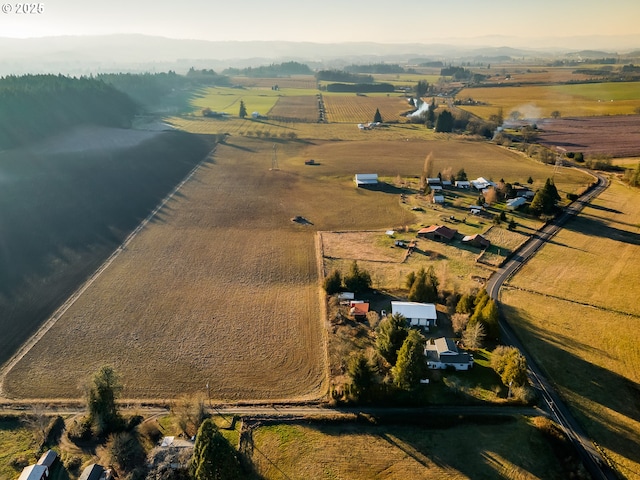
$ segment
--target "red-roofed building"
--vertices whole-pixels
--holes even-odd
[[[451,229],[445,226],[433,225],[432,226],[423,228],[418,231],[417,234],[418,237],[427,238],[434,240],[441,241],[452,241],[457,233],[457,230]]]
[[[475,234],[473,235],[465,236],[462,240],[463,243],[469,244],[479,248],[487,248],[491,245],[490,241],[480,234]]]
[[[353,303],[350,310],[350,314],[354,317],[358,318],[359,317],[366,317],[366,316],[369,311],[369,303]]]

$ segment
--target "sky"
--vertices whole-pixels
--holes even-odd
[[[384,43],[432,43],[440,41],[491,36],[504,36],[525,38],[548,37],[628,35],[640,35],[640,0],[532,0],[523,2],[510,0],[366,0],[324,0],[316,1],[294,0],[111,0],[107,1],[85,0],[43,0],[41,13],[18,13],[18,4],[0,0],[0,37],[15,37],[19,38],[67,35],[95,35],[119,33],[135,33],[177,38],[212,40],[260,40],[306,41],[320,43],[355,42],[360,41]]]

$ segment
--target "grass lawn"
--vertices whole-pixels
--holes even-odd
[[[31,464],[37,462],[39,456],[36,456],[36,447],[33,434],[24,426],[18,417],[0,416],[0,480],[15,480],[20,474],[22,468],[15,469],[11,465],[14,460],[24,460]]]

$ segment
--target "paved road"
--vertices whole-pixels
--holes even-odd
[[[500,324],[503,342],[518,348],[526,358],[529,368],[529,375],[533,385],[539,392],[554,420],[561,425],[576,448],[586,468],[594,479],[617,480],[618,476],[606,463],[591,441],[587,436],[562,399],[544,375],[539,367],[515,334],[506,320],[502,318]],[[486,287],[490,297],[498,301],[500,288],[504,282],[514,274],[548,241],[570,220],[580,213],[589,202],[607,188],[608,180],[602,175],[594,174],[597,178],[597,185],[570,206],[557,218],[548,224],[529,240],[497,271],[490,277]]]

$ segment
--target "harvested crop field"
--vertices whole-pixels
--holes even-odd
[[[325,377],[324,344],[318,288],[314,231],[290,222],[289,201],[283,195],[294,183],[286,172],[270,171],[261,161],[270,151],[270,142],[258,156],[252,153],[262,142],[253,141],[238,145],[220,147],[217,153],[141,233],[134,239],[106,271],[100,276],[34,348],[8,373],[4,385],[5,393],[13,397],[79,397],[79,386],[100,364],[111,364],[123,375],[126,397],[162,399],[189,392],[202,392],[209,382],[212,398],[229,400],[244,399],[316,398],[322,394]],[[290,198],[296,199],[300,193],[294,188]]]
[[[586,155],[601,154],[610,155],[614,157],[640,156],[640,116],[636,115],[626,116],[582,117],[555,119],[546,120],[538,124],[540,128],[537,139],[540,144],[553,147],[562,152],[581,152]]]
[[[277,102],[268,113],[269,119],[279,121],[317,122],[319,117],[318,102],[316,96],[294,96],[280,97]]]
[[[5,362],[67,296],[81,284],[117,247],[132,230],[155,208],[159,201],[199,162],[206,157],[212,146],[203,139],[181,132],[146,132],[108,128],[92,127],[76,129],[23,149],[1,152],[0,157],[0,177],[2,184],[0,195],[0,223],[2,227],[0,257],[0,363]]]
[[[328,122],[340,122],[365,123],[373,121],[376,109],[379,109],[383,121],[404,121],[402,114],[412,110],[412,106],[408,104],[407,98],[399,96],[395,94],[391,96],[380,96],[372,94],[368,96],[352,94],[325,94],[323,97],[327,115]]]

